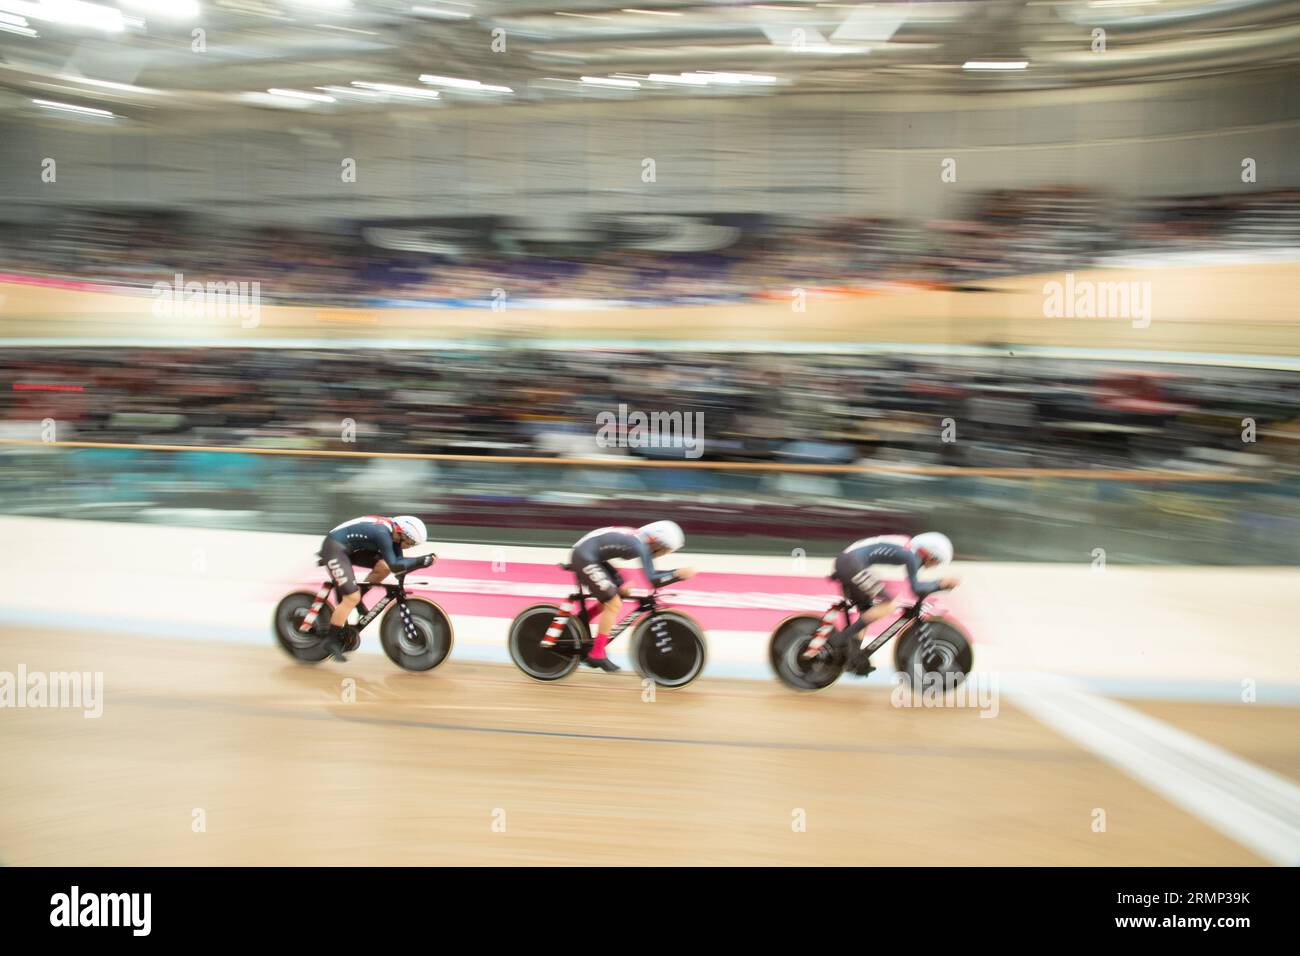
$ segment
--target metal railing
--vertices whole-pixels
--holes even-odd
[[[0,513],[92,518],[317,533],[355,514],[409,511],[426,516],[439,539],[506,544],[568,544],[593,527],[673,516],[687,528],[693,549],[724,552],[832,554],[850,540],[871,534],[941,528],[955,538],[960,556],[967,559],[1090,562],[1132,563],[1300,565],[1300,489],[1295,481],[1183,472],[671,461],[352,452],[340,450],[43,442],[0,439]]]

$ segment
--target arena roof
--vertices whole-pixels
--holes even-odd
[[[972,92],[1062,88],[1219,74],[1294,64],[1300,54],[1300,3],[1295,0],[991,0],[987,2],[875,2],[770,0],[699,3],[660,0],[626,8],[601,0],[122,0],[115,4],[65,0],[0,0],[0,112],[92,122],[159,121],[170,113],[243,112],[255,126],[290,112],[333,115],[565,100],[641,101],[656,99],[885,91]]]

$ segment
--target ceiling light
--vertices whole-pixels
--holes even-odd
[[[32,99],[31,102],[43,108],[68,112],[85,115],[113,117],[113,113],[107,110],[85,107],[40,99]]]
[[[668,75],[664,74],[650,74],[648,79],[654,82],[701,86],[707,85],[707,79],[699,75],[691,74]]]
[[[425,74],[419,77],[420,81],[433,85],[441,86],[471,92],[513,93],[513,89],[505,86],[483,84],[481,81]]]
[[[199,3],[195,0],[120,0],[122,5],[132,9],[141,10],[151,15],[155,15],[165,19],[193,19],[198,17],[202,11]]]
[[[332,86],[315,87],[325,92],[342,95],[350,95],[362,98],[371,99],[378,98],[381,94],[372,91],[348,87]]]
[[[471,11],[464,11],[450,10],[441,8],[417,5],[411,7],[411,12],[421,15],[438,17],[443,18],[469,18],[473,15]]]
[[[337,102],[334,97],[319,93],[313,93],[291,89],[271,88],[266,91],[272,95],[295,99],[300,99],[315,102],[330,103]]]
[[[153,95],[163,95],[163,90],[142,87],[134,85],[102,80],[68,74],[59,74],[57,78],[66,81],[118,91],[131,93]]]
[[[623,8],[621,12],[627,13],[653,15],[668,16],[683,16],[681,12],[670,11],[652,10],[633,8]]]
[[[315,27],[354,33],[367,36],[378,36],[378,32],[357,29],[334,25],[320,23],[322,24],[314,24]]]
[[[122,32],[124,28],[124,19],[121,11],[115,8],[76,0],[42,0],[38,3],[27,0],[0,0],[0,9],[35,20],[99,29],[108,32]]]
[[[416,88],[393,84],[353,81],[353,85],[361,88],[375,90],[393,95],[413,98],[432,99],[437,99],[440,95],[438,91],[420,88]]]
[[[709,82],[747,84],[771,84],[777,82],[777,77],[772,75],[720,72],[709,71],[703,74]]]
[[[963,69],[968,70],[1002,71],[1007,70],[1018,70],[1027,68],[1028,60],[987,61],[977,60],[968,60],[963,65]]]
[[[599,20],[608,20],[612,17],[598,15],[562,12],[557,11],[554,15],[559,16]]]
[[[470,89],[479,87],[482,85],[479,81],[425,74],[419,77],[420,81],[431,84],[449,87]]]
[[[585,84],[599,86],[621,88],[640,88],[641,84],[635,80],[607,78],[603,77],[582,76],[581,81]]]
[[[277,109],[312,109],[312,103],[299,98],[278,96],[261,92],[246,92],[238,95],[241,101]]]

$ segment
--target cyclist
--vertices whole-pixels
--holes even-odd
[[[924,582],[918,580],[918,570],[947,564],[953,558],[953,547],[948,537],[940,532],[926,532],[914,536],[878,536],[858,540],[844,549],[835,561],[832,578],[840,584],[844,598],[859,611],[857,618],[849,627],[835,632],[822,639],[814,639],[803,653],[808,657],[815,657],[828,642],[840,657],[847,660],[852,651],[861,648],[856,638],[868,624],[892,614],[899,609],[900,597],[881,601],[885,583],[875,574],[874,568],[884,565],[901,566],[906,569],[911,589],[918,599],[940,590],[955,588],[960,581],[954,577]],[[863,661],[866,674],[875,668]]]
[[[354,565],[371,568],[366,583],[379,583],[391,573],[400,573],[431,566],[437,557],[433,554],[404,558],[402,548],[421,545],[427,541],[427,530],[421,519],[407,514],[391,518],[371,515],[351,520],[337,526],[327,534],[319,552],[320,563],[328,569],[341,597],[328,622],[328,630],[324,631],[327,647],[336,661],[346,662],[344,652],[353,650],[360,644],[357,629],[346,625],[349,614],[360,602],[360,590],[355,578]]]
[[[684,532],[674,521],[654,521],[640,528],[622,527],[606,527],[590,532],[573,546],[570,561],[579,580],[601,604],[594,645],[584,662],[588,666],[610,672],[622,670],[608,658],[606,650],[611,630],[621,611],[621,599],[631,594],[620,574],[609,562],[614,559],[639,559],[651,585],[658,587],[675,580],[685,580],[694,576],[694,569],[682,568],[676,571],[656,570],[652,559],[677,551],[685,544]],[[548,634],[541,643],[545,647],[553,646],[557,637]]]

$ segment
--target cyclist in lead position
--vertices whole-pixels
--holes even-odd
[[[583,662],[588,666],[610,672],[622,670],[607,657],[606,649],[613,626],[619,617],[623,598],[631,594],[621,575],[609,562],[614,559],[639,559],[647,578],[655,588],[676,580],[686,580],[694,576],[694,569],[682,568],[675,571],[656,570],[653,559],[679,550],[685,543],[683,530],[673,521],[656,521],[640,528],[622,527],[604,527],[591,532],[579,540],[572,549],[570,562],[579,580],[601,604],[594,646]],[[542,641],[542,647],[554,646],[555,638],[548,634]]]
[[[858,540],[844,549],[836,559],[832,578],[840,584],[844,598],[859,611],[857,619],[848,627],[811,642],[804,652],[805,657],[815,657],[827,642],[844,661],[860,646],[859,635],[867,625],[899,610],[900,598],[881,601],[885,583],[875,574],[874,568],[884,565],[905,567],[912,593],[920,600],[937,591],[955,588],[960,580],[954,577],[922,582],[917,577],[919,570],[947,564],[953,558],[953,547],[948,537],[940,532],[925,532],[909,539],[905,536],[878,536]],[[864,674],[875,669],[867,664]]]
[[[336,661],[345,662],[344,652],[353,650],[359,645],[359,635],[355,628],[347,626],[348,616],[360,601],[360,589],[355,576],[354,565],[372,569],[365,583],[377,584],[390,575],[428,567],[436,561],[436,555],[431,554],[408,558],[403,556],[403,547],[414,547],[427,542],[427,530],[421,519],[407,514],[391,518],[372,515],[351,520],[337,526],[326,535],[319,553],[320,563],[327,568],[338,590],[340,599],[330,618],[325,636],[327,648]]]

